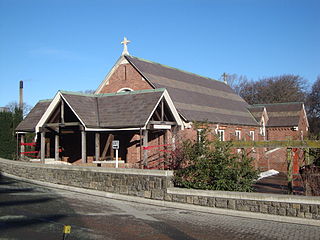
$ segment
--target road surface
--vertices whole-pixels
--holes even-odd
[[[148,205],[100,197],[58,189],[49,188],[4,177],[0,177],[0,239],[42,239],[46,240],[55,239],[62,239],[62,230],[64,225],[71,225],[71,232],[66,239],[105,239],[142,240],[157,239],[161,240],[178,239],[183,240],[206,239],[261,239],[320,239],[320,227],[308,225],[292,224],[287,223],[223,215]]]

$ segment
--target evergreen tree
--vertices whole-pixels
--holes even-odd
[[[15,108],[13,112],[1,112],[0,115],[0,157],[11,159],[17,158],[16,157],[16,149],[17,143],[15,133],[15,129],[17,126],[22,120],[22,112],[17,108]]]

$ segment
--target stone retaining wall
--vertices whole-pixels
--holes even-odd
[[[0,171],[17,176],[30,179],[58,184],[109,192],[128,195],[163,200],[167,187],[172,187],[171,178],[174,172],[168,171],[131,169],[91,167],[55,165],[19,162],[19,161],[6,160],[0,158]]]
[[[284,216],[296,217],[320,220],[320,197],[311,197],[288,195],[235,192],[212,191],[174,188],[171,179],[173,175],[172,171],[151,170],[129,169],[111,169],[95,167],[86,167],[47,165],[6,160],[0,158],[0,171],[17,176],[35,180],[77,187],[97,190],[120,194],[167,201],[197,205],[211,207],[270,214]]]

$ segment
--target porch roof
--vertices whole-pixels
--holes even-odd
[[[36,124],[35,131],[39,133],[39,128],[48,125],[55,125],[55,124],[63,126],[71,123],[67,122],[64,123],[48,122],[49,117],[56,115],[55,111],[59,111],[60,102],[63,101],[68,106],[79,121],[87,131],[98,131],[121,130],[132,130],[141,128],[145,129],[160,103],[162,99],[168,106],[173,118],[170,122],[164,122],[164,124],[176,124],[183,128],[183,124],[181,119],[178,114],[166,89],[153,89],[151,90],[144,90],[128,92],[104,94],[85,94],[74,92],[59,91],[51,102],[47,109],[42,115],[41,119]]]
[[[86,95],[68,92],[61,92],[62,96],[66,101],[74,112],[83,122],[86,127],[91,128],[112,128],[110,129],[143,127],[159,102],[164,92],[164,89],[156,89],[158,90],[144,91],[128,92],[124,94],[100,94]]]

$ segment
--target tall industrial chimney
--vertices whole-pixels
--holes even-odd
[[[19,92],[19,108],[23,113],[23,80],[20,80],[20,84],[19,87],[20,85]]]

